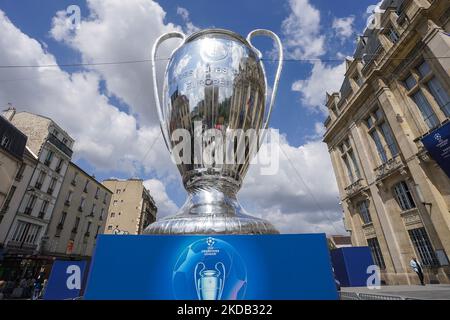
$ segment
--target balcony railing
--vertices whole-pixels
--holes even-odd
[[[41,212],[43,211],[39,212],[38,217],[38,218],[43,219],[45,216],[45,212]]]
[[[66,206],[70,206],[70,202],[71,204],[70,200],[66,200],[64,204]]]
[[[71,182],[72,187],[73,186],[76,186],[76,181],[74,178]]]
[[[346,193],[348,197],[351,197],[361,191],[364,187],[362,182],[364,181],[362,179],[358,179],[358,180],[354,182],[350,185],[345,188]]]
[[[56,228],[60,230],[63,229],[64,224],[62,223],[58,223],[57,227]]]
[[[50,188],[47,190],[47,194],[52,195],[54,191],[54,189]]]
[[[83,212],[83,207],[81,206],[79,206],[78,209],[79,212]]]
[[[31,207],[27,207],[26,209],[25,207],[24,214],[29,215],[31,214],[32,210],[32,208]]]
[[[404,166],[399,156],[390,159],[380,166],[375,169],[376,178],[377,180],[382,179],[397,170],[402,168]]]
[[[43,184],[38,182],[35,184],[35,188],[39,190],[41,189],[42,185]]]
[[[51,160],[47,159],[44,161],[44,163],[47,167],[48,166],[51,164]]]

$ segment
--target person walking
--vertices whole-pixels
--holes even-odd
[[[419,261],[414,257],[413,256],[410,262],[410,265],[413,270],[418,276],[422,285],[424,286],[425,285],[424,280],[424,276],[422,267]]]

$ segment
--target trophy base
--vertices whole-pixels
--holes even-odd
[[[203,235],[214,234],[251,234],[255,235],[268,234],[277,234],[279,233],[271,223],[265,220],[248,215],[236,199],[236,188],[217,188],[217,184],[213,187],[204,184],[200,187],[193,188],[189,190],[190,192],[187,201],[176,215],[164,218],[151,224],[144,230],[144,234],[164,234],[168,235],[179,234],[199,234]]]
[[[150,225],[145,229],[144,234],[162,234],[171,235],[176,234],[185,235],[189,234],[193,235],[226,234],[249,234],[247,235],[275,234],[279,233],[272,224],[262,219],[255,218],[250,216],[229,216],[212,216],[187,217],[179,216],[172,216],[156,222]]]

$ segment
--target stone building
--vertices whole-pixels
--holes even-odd
[[[33,164],[30,180],[22,178],[19,184],[23,194],[15,198],[18,202],[11,203],[11,219],[7,232],[3,234],[5,247],[9,254],[32,254],[39,251],[47,226],[50,221],[57,198],[69,163],[72,155],[72,148],[74,141],[65,131],[49,118],[27,112],[18,112],[11,107],[2,114],[13,125],[28,137],[27,146],[30,154],[29,163],[24,165],[23,169],[29,174],[34,155],[37,161]]]
[[[325,123],[326,130],[324,141],[328,145],[344,211],[346,228],[350,230],[353,246],[370,246],[374,260],[381,268],[383,281],[388,284],[418,284],[418,278],[413,272],[409,264],[412,257],[417,257],[425,267],[427,282],[449,283],[450,271],[448,257],[450,250],[450,179],[429,153],[422,142],[425,138],[449,127],[450,109],[450,58],[450,1],[410,0],[398,1],[386,0],[381,4],[381,11],[371,28],[367,28],[359,40],[353,59],[348,59],[345,77],[340,92],[327,94],[327,106],[330,114]]]
[[[141,234],[148,225],[156,220],[157,208],[155,203],[148,190],[144,187],[142,179],[130,179],[126,180],[108,179],[101,183],[114,193],[113,194],[106,223],[105,234]]]
[[[52,217],[46,233],[46,238],[42,251],[45,254],[63,258],[83,258],[92,256],[94,246],[98,235],[104,232],[108,210],[111,199],[112,192],[93,177],[88,174],[75,164],[71,162],[68,168],[61,187],[60,195],[57,199]]]

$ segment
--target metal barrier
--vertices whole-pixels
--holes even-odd
[[[340,300],[419,300],[413,298],[397,296],[393,295],[377,294],[364,293],[350,292],[340,292]]]

